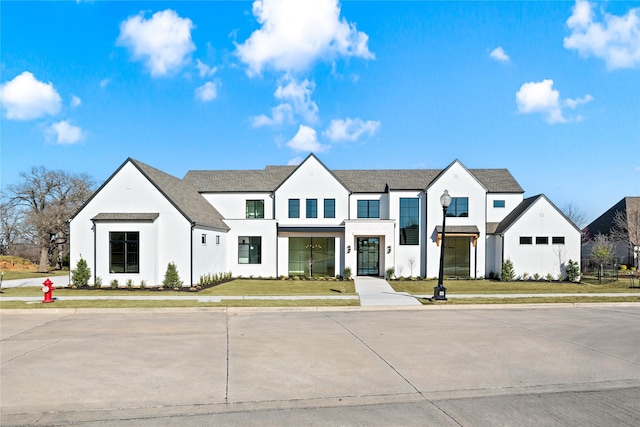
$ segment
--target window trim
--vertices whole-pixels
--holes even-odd
[[[300,199],[288,199],[288,218],[300,218]],[[291,215],[293,211],[294,215]]]
[[[264,199],[247,199],[245,205],[245,215],[246,219],[264,219],[264,211],[265,213],[264,204]],[[249,208],[250,204],[253,204],[253,209],[251,213]],[[259,207],[261,203],[261,213]]]
[[[110,274],[140,274],[140,231],[109,231],[109,270]],[[114,265],[112,257],[113,257],[113,249],[112,244],[115,242],[122,242],[123,246],[123,258],[122,267],[123,271],[114,271],[112,267]],[[136,266],[135,270],[128,269],[129,263],[129,249],[128,242],[134,243],[133,242],[137,243],[136,261],[134,265]],[[117,240],[112,237],[113,234],[123,234],[124,236],[123,240]],[[129,234],[138,236],[136,239],[128,239]]]
[[[324,210],[323,214],[324,218],[336,218],[335,213],[336,215],[335,208],[335,199],[324,199]],[[330,206],[328,204],[329,202]]]
[[[357,199],[356,214],[357,219],[380,219],[380,199]],[[360,203],[366,203],[366,216],[360,216]],[[376,206],[377,210],[377,215],[372,217],[373,210],[373,206]]]
[[[317,199],[306,199],[305,208],[306,208],[305,217],[308,218],[318,218]]]
[[[400,197],[399,200],[399,228],[399,244],[405,246],[413,246],[420,245],[420,199],[417,197]],[[408,243],[407,238],[406,231],[403,237],[403,231],[409,227],[402,227],[404,217],[411,218],[411,215],[403,215],[403,201],[408,201],[417,203],[417,214],[415,217],[417,221],[416,225],[417,227],[416,235],[417,239],[415,243]],[[411,210],[416,208],[410,206],[409,207],[405,207],[405,209]]]
[[[547,245],[549,244],[549,240],[548,236],[536,236],[535,240],[535,244],[538,245]]]
[[[519,239],[519,244],[522,245],[532,245],[533,243],[533,237],[531,236],[520,236]]]
[[[238,236],[238,263],[243,265],[248,264],[262,264],[261,259],[261,252],[262,247],[261,240],[261,236]],[[249,246],[247,256],[247,262],[243,262],[240,256],[241,246]],[[252,262],[252,255],[251,251],[252,249],[252,245],[258,245],[257,262],[254,257],[254,262]],[[247,239],[247,242],[243,241],[243,239]]]

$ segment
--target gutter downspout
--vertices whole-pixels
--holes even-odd
[[[94,239],[93,246],[93,256],[94,264],[93,268],[94,276],[94,288],[96,284],[97,274],[97,269],[96,271],[97,265],[97,248],[96,225],[95,221],[92,221],[93,225],[93,235]]]
[[[193,244],[193,235],[196,223],[192,221],[191,225],[190,242],[190,281],[189,285],[190,289],[192,287],[194,283],[193,278],[193,261],[194,263],[193,256],[194,249]]]

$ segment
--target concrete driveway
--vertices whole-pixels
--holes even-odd
[[[481,425],[639,425],[640,419],[640,311],[637,305],[618,304],[569,307],[428,310],[423,308],[385,309],[327,309],[289,310],[239,309],[91,310],[14,313],[1,311],[0,399],[1,425],[226,425]]]

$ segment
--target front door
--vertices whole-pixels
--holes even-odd
[[[357,276],[379,276],[379,238],[375,237],[369,237],[367,238],[357,238]]]

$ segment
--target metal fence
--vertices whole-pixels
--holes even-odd
[[[619,271],[616,265],[601,266],[589,265],[584,268],[581,281],[585,283],[596,284],[604,284],[614,282],[618,280],[619,276],[618,277]]]

